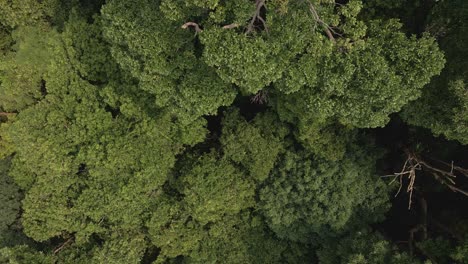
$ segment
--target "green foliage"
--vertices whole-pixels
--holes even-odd
[[[359,211],[361,207],[372,211],[373,216],[368,219],[361,217],[360,221],[364,221],[379,217],[377,208],[386,206],[388,199],[384,190],[383,182],[379,181],[375,174],[374,161],[376,156],[354,147],[354,151],[348,154],[341,160],[335,162],[327,161],[314,157],[306,152],[290,150],[286,152],[271,175],[266,184],[260,191],[261,208],[270,226],[279,237],[286,238],[295,241],[311,242],[315,236],[327,235],[342,231],[349,227],[349,223],[355,211]],[[374,206],[368,208],[369,199]],[[353,221],[359,222],[358,218]]]
[[[242,93],[249,94],[253,94],[275,82],[281,78],[284,71],[289,67],[295,56],[298,56],[315,35],[301,34],[305,31],[313,29],[307,14],[299,9],[290,12],[290,14],[281,16],[273,12],[266,18],[272,20],[267,24],[271,34],[267,36],[256,36],[252,37],[235,30],[229,30],[223,29],[218,26],[205,29],[200,35],[201,42],[205,45],[203,53],[203,58],[206,63],[216,69],[218,74],[224,80],[236,84],[240,89]],[[238,22],[227,20],[226,24]]]
[[[60,0],[9,0],[0,2],[0,24],[13,28],[25,26],[46,27],[50,25],[62,26],[68,17],[68,13],[72,7],[78,5],[80,1],[74,0],[70,1]]]
[[[377,2],[374,14],[363,14],[363,8],[372,9],[372,5],[353,0],[337,3],[331,0],[294,1],[282,0],[261,1],[101,0],[9,0],[0,2],[0,247],[0,263],[310,263],[418,263],[403,253],[397,253],[391,243],[371,232],[357,232],[382,219],[388,206],[387,188],[378,176],[377,161],[382,155],[373,142],[375,128],[385,126],[390,116],[407,106],[403,114],[409,123],[429,127],[435,132],[464,142],[466,117],[465,64],[456,54],[463,54],[465,9],[458,7],[454,20],[445,21],[448,2],[437,4],[433,16],[434,30],[448,34],[439,37],[450,63],[441,77],[428,86],[420,100],[422,87],[441,71],[444,59],[433,37],[423,33],[417,37],[402,32],[401,24],[387,13],[379,14],[379,7],[394,9],[402,8],[401,1],[394,5]],[[465,261],[465,245],[461,243],[444,254],[436,251],[451,243],[433,240],[416,245],[426,248],[443,261]],[[445,104],[436,102],[434,95],[443,97],[448,108],[430,114]]]
[[[180,197],[180,200],[166,196],[162,196],[154,214],[148,225],[151,241],[162,250],[158,261],[184,256],[188,263],[205,263],[211,261],[222,261],[226,263],[252,263],[261,262],[276,263],[286,257],[286,252],[291,246],[301,248],[299,245],[291,245],[275,238],[268,232],[262,218],[245,210],[254,206],[254,195],[255,187],[253,179],[243,174],[226,159],[220,158],[213,152],[196,157],[187,157],[176,185],[180,191],[180,196],[172,194],[172,197]],[[295,256],[301,258],[302,252]]]
[[[10,30],[7,27],[0,25],[0,54],[3,56],[11,47],[13,43],[13,39],[12,39]]]
[[[173,257],[180,255],[189,255],[198,248],[206,233],[204,226],[209,226],[213,223],[220,222],[225,217],[235,216],[242,210],[254,205],[254,185],[252,180],[245,176],[225,159],[219,159],[214,152],[199,157],[188,158],[184,167],[180,172],[180,178],[177,185],[183,198],[181,202],[166,198],[162,199],[157,207],[158,208],[149,224],[150,232],[154,244],[162,249],[162,256]]]
[[[218,107],[231,104],[236,94],[234,89],[229,84],[225,83],[204,63],[196,58],[190,35],[183,31],[178,24],[164,18],[157,5],[146,0],[142,0],[138,3],[127,3],[123,1],[111,1],[102,8],[104,36],[111,43],[111,52],[113,57],[122,69],[126,71],[134,78],[138,80],[138,87],[154,100],[154,104],[159,108],[164,107],[178,118],[183,123],[192,123],[203,115],[210,115],[215,114]]]
[[[48,62],[45,77],[47,94],[43,100],[21,112],[16,121],[7,128],[4,137],[10,140],[14,146],[16,154],[13,160],[11,175],[26,193],[23,203],[23,224],[27,235],[38,241],[43,241],[65,234],[75,233],[77,243],[85,243],[93,233],[105,234],[113,226],[138,231],[144,221],[148,209],[152,202],[148,197],[164,184],[168,172],[174,164],[176,155],[187,140],[181,140],[180,134],[188,135],[178,131],[178,125],[174,123],[169,113],[156,113],[151,116],[141,113],[137,116],[127,115],[112,116],[99,94],[100,90],[82,77],[79,71],[82,60],[86,63],[91,54],[80,55],[75,48],[79,46],[65,34],[63,36],[53,35],[49,38],[51,58]]]
[[[399,25],[396,21],[383,22],[373,21],[369,24],[366,36],[366,41],[357,40],[352,44],[344,46],[349,51],[343,52],[337,50],[320,48],[324,45],[319,42],[318,46],[311,46],[301,58],[300,68],[291,67],[290,78],[284,85],[283,91],[293,91],[298,90],[297,83],[307,86],[288,96],[280,95],[277,101],[279,111],[288,111],[285,113],[279,112],[280,116],[284,116],[284,120],[291,120],[293,116],[303,123],[316,119],[323,120],[329,117],[335,117],[343,125],[354,127],[375,127],[384,126],[389,120],[389,115],[400,110],[406,103],[419,97],[421,88],[427,83],[432,76],[439,73],[443,65],[443,58],[433,39],[426,36],[420,39],[408,38],[402,33],[398,31]],[[292,88],[288,83],[294,84]]]
[[[260,218],[256,217],[249,217],[247,213],[232,217],[224,217],[222,221],[212,225],[207,233],[205,238],[201,240],[199,250],[190,255],[186,262],[191,263],[205,263],[213,261],[227,263],[280,263],[284,261],[284,257],[291,248],[287,243],[279,241],[269,234],[265,232]]]
[[[460,245],[459,244],[451,255],[451,257],[452,259],[464,264],[468,263],[468,241],[466,238]]]
[[[374,234],[367,231],[360,231],[351,234],[345,237],[324,243],[317,253],[320,263],[327,264],[337,264],[341,263],[358,264],[415,264],[420,262],[403,253],[403,254],[396,252],[396,248],[378,234]]]
[[[142,259],[147,242],[145,240],[145,236],[142,234],[131,232],[126,232],[126,230],[113,230],[111,237],[107,239],[103,246],[96,250],[95,251],[91,260],[91,263],[107,263],[111,264],[126,263],[140,263],[141,259]]]
[[[467,91],[468,73],[468,64],[465,58],[468,54],[465,46],[468,39],[468,29],[465,22],[468,18],[468,5],[466,1],[441,1],[434,9],[429,21],[428,26],[433,34],[439,37],[439,42],[447,57],[447,65],[440,77],[436,78],[424,89],[422,97],[418,100],[408,105],[402,115],[406,122],[411,124],[428,128],[436,135],[443,135],[447,138],[453,140],[457,140],[463,144],[468,144],[468,95]]]
[[[234,215],[238,213],[243,209],[254,206],[254,196],[255,186],[252,180],[237,169],[226,160],[217,158],[215,153],[208,154],[196,157],[196,161],[187,168],[181,171],[180,185],[180,191],[184,198],[184,203],[190,211],[193,219],[202,224],[219,221],[222,216],[227,215]]]
[[[45,254],[25,245],[21,245],[23,246],[18,246],[10,248],[6,248],[0,249],[0,262],[8,264],[21,264],[25,263],[38,264],[48,264],[53,263],[53,257]]]
[[[248,122],[242,118],[237,110],[226,112],[222,125],[222,136],[220,140],[223,148],[223,152],[226,157],[239,164],[245,167],[253,178],[260,182],[266,179],[272,169],[279,154],[284,148],[282,140],[288,132],[287,127],[280,123],[273,113],[258,114],[252,121]]]
[[[43,76],[45,72],[49,58],[47,38],[48,32],[34,27],[25,27],[14,31],[11,38],[17,43],[12,47],[16,52],[7,52],[0,63],[0,108],[6,111],[20,111],[28,106],[33,104],[43,97],[41,90],[43,85]]]
[[[0,21],[2,24],[11,27],[21,26],[35,24],[43,19],[43,7],[39,1],[33,0],[29,0],[25,1],[2,1],[0,5],[0,17],[3,17]]]
[[[439,263],[452,263],[456,260],[456,263],[468,263],[468,253],[467,240],[465,239],[459,240],[455,242],[445,238],[441,237],[427,239],[417,244],[418,249],[422,250],[425,254],[425,255],[429,256],[432,261]]]
[[[10,166],[10,160],[0,160],[0,248],[13,245],[20,241],[22,237],[19,231],[20,227],[18,221],[19,216],[22,196],[18,187],[8,175],[8,171]]]
[[[305,249],[299,245],[291,244],[278,240],[267,231],[262,220],[257,216],[253,216],[245,212],[232,216],[225,215],[218,221],[203,225],[186,217],[179,218],[185,213],[175,213],[177,206],[173,204],[171,206],[162,208],[162,212],[170,212],[171,216],[160,222],[164,216],[155,214],[149,224],[151,241],[162,250],[156,263],[163,263],[165,259],[169,259],[183,256],[184,262],[191,263],[201,263],[222,261],[224,263],[279,263],[289,258],[304,261]]]

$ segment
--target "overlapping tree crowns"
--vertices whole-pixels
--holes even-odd
[[[248,122],[242,117],[237,109],[233,108],[225,113],[222,124],[222,135],[220,139],[224,156],[235,163],[242,165],[256,181],[261,182],[267,178],[274,166],[279,154],[283,152],[286,144],[284,138],[289,132],[287,126],[283,123],[281,123],[273,112],[259,114],[252,120]]]
[[[463,144],[468,144],[468,94],[467,90],[468,80],[468,64],[466,58],[468,55],[467,49],[463,46],[468,40],[468,29],[464,23],[468,18],[468,6],[466,1],[440,2],[430,16],[428,27],[429,31],[434,35],[438,37],[440,45],[444,52],[447,58],[447,64],[441,75],[433,80],[423,91],[422,97],[413,103],[407,105],[401,115],[405,121],[412,125],[421,126],[429,129],[436,135],[442,135],[451,140],[456,140]]]
[[[50,33],[46,30],[35,27],[23,27],[14,31],[12,35],[12,39],[16,44],[8,49],[9,51],[4,54],[0,63],[0,109],[11,112],[16,111],[20,111],[40,100],[44,95],[44,83],[43,76],[45,72],[49,55],[47,54],[48,48],[47,37],[44,37]]]
[[[293,115],[296,120],[282,119],[295,124],[309,124],[313,119],[315,124],[337,123],[350,128],[376,127],[385,125],[389,120],[388,116],[419,96],[421,87],[428,82],[430,77],[438,73],[442,66],[442,56],[432,39],[426,36],[420,39],[410,38],[399,32],[399,24],[395,21],[360,21],[357,17],[363,5],[357,0],[337,7],[327,2],[290,3],[285,6],[281,1],[264,2],[259,0],[253,5],[238,2],[222,3],[215,1],[204,1],[191,4],[163,1],[160,6],[142,0],[140,8],[117,1],[110,2],[103,9],[105,36],[111,42],[113,56],[122,68],[139,80],[139,87],[155,97],[156,106],[167,107],[182,120],[189,120],[204,114],[212,114],[220,106],[230,104],[236,93],[231,84],[237,86],[242,94],[255,94],[262,89],[273,90],[278,113],[282,117]],[[304,130],[297,135],[304,142],[317,142],[312,135]],[[187,27],[194,27],[202,45],[195,45]],[[208,73],[214,70],[220,78],[210,73],[201,79],[197,68]],[[186,75],[199,77],[193,80],[204,84],[199,86],[187,80]],[[204,89],[190,89],[190,97],[186,96],[185,87],[199,87]],[[189,21],[200,12],[200,22]],[[198,98],[197,103],[188,97]],[[292,113],[280,113],[286,109]],[[202,9],[210,15],[203,15]],[[326,125],[315,132],[325,129]]]
[[[113,88],[103,89],[105,98],[101,97],[101,89],[83,77],[98,78],[86,71],[98,72],[86,67],[100,59],[84,53],[93,51],[88,49],[80,50],[82,44],[90,40],[81,35],[83,39],[78,42],[65,33],[60,35],[54,34],[48,36],[50,44],[48,51],[51,56],[47,63],[45,78],[48,92],[44,99],[20,113],[14,123],[2,134],[2,138],[8,138],[14,146],[15,156],[10,174],[26,193],[23,203],[23,223],[26,234],[38,241],[44,241],[57,236],[69,236],[73,234],[73,241],[78,245],[83,245],[88,242],[92,234],[99,236],[111,244],[120,242],[113,242],[112,232],[122,229],[132,233],[131,237],[141,236],[140,229],[152,200],[148,198],[164,184],[168,173],[175,161],[175,155],[181,151],[183,143],[194,144],[194,133],[197,141],[204,136],[204,131],[196,127],[191,128],[183,127],[174,122],[169,112],[152,113],[131,111],[138,106],[131,100],[120,102],[121,112],[113,114],[108,111],[106,101],[116,97],[115,102],[123,101],[121,96],[112,93]],[[84,23],[79,22],[69,27],[86,27]],[[96,58],[91,61],[82,58]],[[136,258],[141,258],[141,251]],[[129,249],[124,252],[135,250]]]
[[[401,25],[396,21],[362,21],[358,16],[362,7],[361,1],[350,1],[345,5],[335,5],[325,2],[290,3],[283,5],[277,1],[267,2],[257,1],[251,17],[258,16],[258,6],[262,10],[261,19],[253,19],[243,23],[235,17],[215,16],[220,9],[229,14],[229,6],[220,4],[198,23],[190,22],[194,26],[203,45],[202,60],[215,69],[222,80],[236,85],[242,94],[255,94],[261,90],[268,91],[270,101],[282,120],[294,124],[298,129],[296,135],[298,139],[316,153],[328,158],[337,159],[345,151],[344,143],[353,137],[352,128],[383,127],[389,120],[389,115],[399,111],[403,106],[419,97],[421,89],[431,77],[439,73],[443,65],[443,57],[432,37],[425,36],[418,38],[405,36],[400,30]],[[332,144],[333,139],[327,139],[327,135],[337,135],[340,140],[337,144]],[[254,21],[258,27],[252,30],[250,21]]]
[[[57,18],[55,13],[60,5],[61,0],[47,0],[43,1],[27,0],[22,1],[16,0],[12,1],[2,1],[0,4],[0,16],[2,19],[0,23],[6,26],[13,28],[20,26],[29,26],[33,25],[38,26],[40,23],[40,26],[47,26],[47,19],[52,17]]]
[[[176,186],[181,195],[164,195],[160,198],[152,219],[147,223],[152,243],[161,249],[161,255],[158,259],[161,263],[166,258],[174,258],[182,254],[189,260],[201,262],[216,259],[223,259],[229,262],[241,259],[247,261],[258,258],[258,252],[251,252],[251,244],[246,240],[246,236],[254,235],[257,242],[256,246],[261,248],[263,244],[279,248],[277,253],[281,256],[281,252],[287,244],[280,244],[262,230],[262,222],[257,216],[251,215],[248,209],[254,206],[255,185],[253,179],[235,166],[227,159],[220,157],[215,151],[201,155],[189,155],[182,159],[183,166],[177,171],[178,177]],[[271,255],[265,255],[266,259]]]
[[[317,253],[320,263],[328,264],[343,263],[355,264],[362,263],[388,263],[415,264],[420,262],[407,254],[397,252],[396,246],[385,240],[381,234],[372,232],[368,230],[361,230],[348,233],[338,239],[334,238],[322,243]]]
[[[181,29],[178,23],[165,18],[158,5],[141,1],[141,5],[130,5],[114,0],[103,7],[103,16],[104,36],[110,42],[112,55],[122,69],[127,72],[138,81],[138,87],[152,97],[156,106],[164,109],[174,115],[182,123],[190,123],[204,115],[214,115],[219,107],[225,105],[230,105],[234,99],[236,92],[232,85],[221,80],[215,73],[213,69],[197,58],[196,51],[190,33]]]
[[[387,208],[386,188],[374,174],[377,155],[371,145],[362,143],[355,129],[382,126],[388,121],[388,116],[419,96],[420,89],[441,67],[442,55],[430,37],[405,37],[396,21],[367,21],[359,17],[362,2],[352,0],[343,5],[330,0],[319,1],[257,0],[135,1],[109,0],[94,18],[73,10],[61,30],[20,28],[15,31],[18,47],[6,62],[26,72],[33,66],[28,80],[9,81],[22,76],[14,67],[2,67],[6,88],[27,83],[26,98],[11,92],[12,101],[0,97],[1,111],[13,110],[21,113],[5,112],[8,122],[1,125],[1,156],[14,154],[10,175],[25,193],[22,218],[25,233],[37,241],[53,241],[47,256],[24,246],[2,250],[0,254],[14,261],[22,254],[25,260],[54,261],[66,263],[139,262],[151,251],[160,252],[157,262],[167,261],[249,263],[301,263],[313,238],[325,238],[376,221]],[[220,112],[220,107],[233,105],[234,98],[257,94],[259,99],[251,103],[264,103],[261,113],[252,113],[252,119],[244,118],[235,105]],[[200,146],[207,132],[205,115],[217,115],[222,122],[209,125],[213,135],[221,133],[220,138],[210,138]],[[374,247],[380,253],[382,242]]]

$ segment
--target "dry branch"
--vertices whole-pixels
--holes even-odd
[[[72,236],[63,243],[54,249],[53,254],[57,254],[59,252],[68,245],[74,242],[74,236]]]
[[[238,25],[240,24],[235,23],[231,23],[233,24],[226,25],[221,28],[226,29],[232,29],[240,26]]]
[[[182,25],[183,30],[184,29],[187,29],[189,27],[194,27],[194,28],[196,32],[197,33],[202,32],[202,31],[198,24],[194,22],[186,22],[186,23]]]
[[[258,92],[253,97],[252,95],[251,101],[252,103],[263,104],[267,102],[268,100],[268,95],[267,91],[261,90]]]
[[[15,115],[17,113],[4,112],[0,112],[0,121],[5,121],[10,119],[10,117]]]
[[[439,168],[429,163],[413,152],[406,150],[407,158],[402,168],[401,172],[391,175],[394,179],[389,183],[391,184],[398,180],[400,185],[395,197],[399,194],[402,188],[403,184],[403,178],[406,177],[409,182],[406,190],[409,195],[409,200],[408,209],[411,209],[412,195],[414,190],[414,186],[416,178],[416,171],[423,170],[427,172],[435,178],[436,180],[445,185],[451,190],[462,194],[468,197],[468,192],[455,186],[454,178],[456,178],[455,171],[467,177],[468,177],[468,170],[457,166],[453,166],[453,162],[450,166],[450,170]],[[448,163],[442,162],[443,164],[448,165]]]
[[[336,41],[332,33],[333,32],[335,33],[331,27],[321,19],[316,10],[313,4],[309,1],[308,0],[309,8],[309,9],[314,19],[317,23],[321,24],[325,32],[328,37],[332,42],[336,42]]]
[[[263,25],[266,32],[268,32],[268,28],[266,24],[266,22],[262,16],[261,18],[261,9],[264,8],[265,8],[265,0],[256,0],[255,4],[256,8],[254,14],[253,14],[249,24],[247,27],[246,34],[248,34],[254,31],[255,26],[255,22],[258,20],[261,21]]]

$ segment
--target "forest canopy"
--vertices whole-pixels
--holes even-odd
[[[420,264],[468,263],[468,9],[467,0],[297,0],[0,0],[0,263],[281,263]]]

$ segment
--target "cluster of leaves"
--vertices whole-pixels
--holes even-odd
[[[352,152],[339,161],[333,162],[315,158],[302,151],[287,151],[278,163],[277,169],[272,173],[268,183],[260,191],[260,204],[270,226],[279,236],[294,241],[309,241],[315,236],[328,236],[359,225],[359,221],[369,223],[382,218],[381,213],[385,212],[388,200],[383,183],[377,177],[371,177],[376,175],[374,166],[377,155],[368,153],[355,147]],[[352,216],[359,213],[359,217]]]
[[[423,86],[442,70],[444,58],[434,38],[426,34],[420,37],[407,36],[396,19],[359,17],[364,4],[357,0],[338,5],[333,1],[229,1],[207,0],[185,1],[162,0],[110,1],[14,0],[0,2],[0,248],[0,263],[302,263],[315,260],[326,263],[414,263],[408,255],[394,252],[392,245],[377,234],[361,230],[382,219],[389,206],[388,188],[378,176],[376,165],[381,153],[373,142],[371,134],[358,129],[386,126],[392,115],[421,96]],[[455,120],[463,119],[463,85],[457,81],[453,110]],[[264,96],[260,112],[247,110],[238,102],[256,94]],[[460,246],[453,255],[456,260],[464,258],[467,247]],[[455,133],[467,136],[462,128]],[[403,115],[411,116],[409,107]]]
[[[433,9],[428,24],[428,29],[439,39],[440,47],[444,50],[447,60],[447,64],[440,76],[434,79],[424,90],[421,99],[408,105],[402,115],[407,122],[411,124],[428,128],[436,135],[444,135],[447,139],[456,140],[463,144],[468,144],[468,63],[466,59],[467,54],[466,44],[468,40],[468,28],[466,24],[468,17],[468,3],[465,1],[443,1]]]

